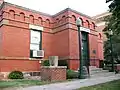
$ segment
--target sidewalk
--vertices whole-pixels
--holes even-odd
[[[62,83],[58,83],[46,85],[39,86],[35,86],[24,88],[20,88],[17,90],[72,90],[77,89],[81,87],[94,85],[107,82],[120,79],[120,74],[116,74],[116,75],[105,77],[99,77],[86,79],[71,81]]]

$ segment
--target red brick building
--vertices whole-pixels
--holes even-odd
[[[104,59],[103,58],[103,45],[102,40],[99,36],[99,32],[95,29],[96,27],[94,20],[90,17],[72,9],[68,8],[54,15],[51,15],[40,12],[23,7],[5,2],[1,4],[0,9],[0,72],[9,72],[14,70],[27,71],[39,71],[41,65],[40,61],[48,59],[49,56],[59,56],[59,60],[67,60],[70,69],[77,70],[79,66],[79,59],[78,34],[77,27],[75,23],[76,19],[78,17],[82,20],[83,24],[81,28],[82,34],[82,43],[83,59],[85,60],[84,64],[86,62],[96,66],[99,67],[99,62]],[[37,58],[32,56],[34,50],[44,50],[44,54],[45,54],[43,58]]]
[[[107,40],[106,36],[103,32],[104,29],[106,24],[105,18],[107,18],[112,14],[108,12],[104,12],[104,13],[99,14],[93,17],[93,18],[95,21],[97,28],[96,29],[99,33],[99,34],[103,40],[103,42]]]

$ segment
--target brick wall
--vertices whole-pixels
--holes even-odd
[[[91,31],[89,35],[90,56],[94,56],[92,54],[92,50],[95,49],[97,53],[96,53],[95,57],[98,58],[97,35],[96,36],[97,31],[94,28],[93,22],[95,21],[90,18],[91,17],[81,15],[81,14],[75,11],[70,9],[66,9],[63,11],[53,16],[47,14],[36,12],[33,10],[27,9],[23,7],[21,9],[21,7],[9,4],[4,4],[6,5],[1,11],[3,15],[0,16],[0,20],[1,18],[6,21],[1,25],[0,31],[0,57],[2,57],[6,58],[6,57],[11,58],[13,59],[0,59],[0,63],[2,65],[1,63],[4,63],[5,67],[2,66],[1,69],[3,71],[9,71],[13,70],[17,67],[20,70],[26,71],[35,70],[39,70],[40,66],[39,61],[40,59],[30,61],[29,57],[30,55],[30,33],[29,24],[32,24],[40,26],[44,28],[43,32],[42,33],[42,48],[45,52],[45,57],[42,59],[48,59],[48,55],[49,56],[53,55],[61,57],[67,60],[70,60],[69,65],[71,69],[77,69],[79,65],[77,59],[78,61],[78,39],[77,28],[75,22],[76,18],[79,17],[84,21],[83,26],[90,29]],[[103,55],[100,55],[100,57],[103,57]],[[103,49],[98,49],[101,50]],[[10,63],[11,65],[8,64]]]
[[[50,81],[62,81],[66,80],[66,67],[62,66],[56,67],[52,66],[48,67],[50,66],[46,67],[48,66],[43,66],[45,67],[41,67],[41,78],[43,81],[47,81],[45,80]]]
[[[30,33],[29,35],[30,31],[27,29],[20,28],[16,27],[8,26],[2,26],[4,27],[3,34],[3,39],[2,46],[3,44],[2,51],[2,56],[7,56],[22,57],[29,57],[30,53]]]
[[[78,70],[79,68],[79,63],[80,65],[79,59],[71,59],[73,60],[69,60],[69,68],[72,70]]]
[[[51,39],[53,39],[53,43],[51,49],[53,49],[54,56],[55,55],[61,57],[65,57],[69,56],[69,30],[65,30],[54,34],[53,38]]]
[[[1,72],[10,72],[14,70],[25,71],[39,71],[40,70],[40,66],[39,61],[31,60],[17,60],[11,59],[13,60],[0,60]]]

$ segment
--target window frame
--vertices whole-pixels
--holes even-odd
[[[34,29],[30,29],[30,47],[31,47],[31,45],[31,44],[35,45],[39,45],[39,50],[42,50],[42,31]],[[40,40],[39,44],[36,43],[31,43],[31,35],[31,31],[39,32],[40,34]],[[30,53],[30,58],[41,58],[39,57],[33,57],[33,50],[31,50],[31,48],[30,48],[29,47]]]

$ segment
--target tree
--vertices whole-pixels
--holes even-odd
[[[119,34],[120,32],[120,0],[106,0],[107,4],[109,2],[111,2],[109,6],[109,12],[112,13],[112,14],[108,20],[108,28],[112,30],[114,30],[112,31],[116,34]]]
[[[111,62],[111,56],[110,58],[111,54],[111,48],[110,50],[111,46],[110,48],[109,36],[106,32],[110,30],[114,31],[113,32],[113,36],[110,38],[112,38],[113,50],[113,57],[116,62],[120,63],[120,0],[106,0],[106,3],[110,2],[108,3],[110,3],[109,8],[109,12],[112,14],[104,21],[108,22],[106,24],[106,28],[104,30],[106,35],[108,39],[105,43],[104,46],[104,53],[105,59],[109,62]]]
[[[114,60],[116,63],[120,63],[120,34],[116,35],[114,35],[110,38],[112,38],[112,45],[113,47],[112,46],[113,50],[113,56]],[[104,57],[107,62],[107,63],[111,63],[111,47],[109,39],[109,35],[108,34],[108,39],[104,44]]]

